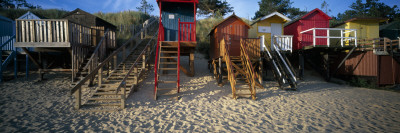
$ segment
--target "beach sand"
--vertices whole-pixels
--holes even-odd
[[[299,83],[297,91],[289,91],[278,89],[278,84],[274,81],[263,82],[265,89],[257,89],[257,101],[246,98],[232,99],[230,85],[226,84],[222,87],[218,87],[216,81],[207,68],[207,60],[198,56],[195,61],[196,71],[195,77],[188,77],[182,74],[181,81],[181,93],[174,95],[160,96],[157,101],[153,101],[154,75],[152,71],[148,73],[148,77],[141,82],[138,91],[129,96],[126,109],[114,112],[79,112],[73,108],[74,101],[73,96],[69,95],[70,85],[70,74],[54,73],[45,75],[46,81],[37,81],[37,75],[32,75],[27,79],[21,78],[0,84],[0,132],[68,132],[72,131],[83,132],[98,132],[102,131],[119,132],[255,132],[400,132],[400,93],[387,91],[354,87],[326,82],[316,74],[312,72],[308,72],[304,80]],[[182,64],[187,63],[187,59],[183,59]]]

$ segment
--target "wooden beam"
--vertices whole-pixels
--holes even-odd
[[[14,47],[71,47],[71,46],[70,42],[15,42],[14,45]]]
[[[22,49],[28,56],[36,66],[40,69],[44,68],[37,62],[26,48],[22,47]]]

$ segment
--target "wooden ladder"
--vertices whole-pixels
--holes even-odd
[[[159,91],[167,91],[176,90],[178,94],[180,91],[180,68],[179,70],[180,62],[180,43],[179,41],[177,46],[166,45],[161,42],[159,42],[159,48],[157,62],[158,62],[157,67],[155,83],[155,87],[154,98],[156,101]],[[176,84],[176,86],[171,88],[171,84]]]

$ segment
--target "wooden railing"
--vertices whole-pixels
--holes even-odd
[[[111,73],[117,70],[118,64],[121,64],[126,58],[128,56],[126,52],[129,51],[134,51],[141,42],[142,40],[139,35],[141,34],[137,33],[137,34],[133,36],[121,46],[112,53],[100,63],[95,64],[93,65],[97,66],[90,70],[89,74],[84,78],[77,83],[70,91],[70,94],[75,94],[75,100],[76,98],[75,104],[75,108],[79,109],[81,105],[81,103],[82,97],[81,99],[82,91],[82,86],[87,82],[92,79],[97,75],[98,79],[98,86],[101,86],[102,82],[102,78],[103,68],[106,67],[107,71],[107,73]],[[157,20],[155,19],[149,24],[145,27],[142,30],[157,27],[153,24],[156,24]],[[113,66],[113,71],[108,71],[111,70],[111,66]],[[136,43],[135,47],[133,44]]]
[[[400,40],[391,40],[388,38],[374,38],[372,39],[359,39],[358,41],[359,45],[358,49],[361,50],[373,50],[375,54],[383,55],[387,55],[393,50],[400,52]]]
[[[11,53],[4,61],[4,63],[1,58],[0,61],[0,82],[4,81],[3,80],[3,72],[4,70],[8,65],[11,61],[12,60],[14,60],[14,77],[17,78],[17,75],[16,52],[15,48],[11,48],[12,52]],[[8,52],[9,50],[7,47],[9,47],[11,45],[12,47],[12,45],[15,40],[15,35],[13,35],[13,36],[0,45],[0,53],[1,57],[3,55],[3,51],[6,46],[6,49]]]
[[[17,19],[16,22],[17,28],[16,33],[17,31],[17,39],[16,37],[17,42],[69,42],[69,30],[68,26],[69,24],[68,20],[64,19],[49,19],[31,20]]]
[[[241,39],[240,45],[241,57],[243,67],[246,72],[246,76],[249,81],[249,83],[252,99],[254,100],[256,99],[255,95],[256,91],[255,87],[256,85],[256,74],[252,63],[251,60],[249,53],[251,53],[252,52],[248,52],[249,48],[247,48],[246,44],[252,44],[250,43],[244,43],[249,39]]]
[[[131,86],[131,93],[133,89],[137,84],[138,78],[142,76],[137,74],[139,74],[138,69],[138,67],[142,67],[142,71],[146,70],[146,64],[150,63],[148,62],[150,58],[154,51],[153,47],[155,46],[156,42],[155,38],[158,33],[158,31],[157,31],[146,45],[144,49],[140,54],[136,60],[134,62],[131,68],[129,68],[129,69],[124,77],[116,89],[115,95],[116,94],[117,94],[121,91],[122,91],[121,98],[121,108],[125,108],[126,93],[127,89],[126,88],[127,84],[127,80],[131,74],[133,72],[135,75],[135,80],[136,80]],[[138,63],[142,62],[142,66],[137,66],[140,64]]]
[[[179,41],[196,41],[196,23],[194,22],[181,22],[179,18],[178,20],[178,24],[179,24],[178,30],[179,34]]]
[[[293,38],[293,35],[274,35],[273,38],[274,42],[277,42],[278,46],[282,49],[281,50],[285,51],[289,51],[292,52],[292,47],[293,41],[292,43]],[[271,46],[271,50],[274,50],[276,49],[272,49],[272,48]]]
[[[224,54],[223,57],[226,63],[228,74],[228,79],[230,83],[232,90],[232,95],[234,99],[238,98],[236,96],[236,78],[235,74],[233,70],[233,66],[231,61],[230,59],[229,52],[229,48],[228,44],[225,44],[225,40],[223,39],[220,43],[221,47],[222,45],[222,50]]]
[[[245,48],[247,55],[248,53],[249,58],[253,60],[254,59],[259,59],[260,57],[261,52],[260,51],[260,39],[258,38],[244,38],[240,40],[241,46],[243,42],[244,48]]]

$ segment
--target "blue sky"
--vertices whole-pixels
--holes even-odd
[[[71,11],[77,8],[80,8],[91,13],[100,12],[118,12],[126,10],[135,10],[139,5],[141,0],[26,0],[35,5],[40,5],[43,9],[54,8],[63,9],[69,11]],[[229,3],[234,7],[235,14],[241,17],[248,18],[252,18],[257,10],[259,9],[258,2],[259,0],[225,0]],[[328,15],[332,15],[336,16],[337,14],[349,9],[348,5],[349,5],[357,0],[326,0],[329,6],[332,11]],[[290,0],[293,2],[292,6],[299,8],[303,10],[309,11],[315,8],[320,8],[321,4],[324,0]],[[399,0],[379,0],[390,6],[397,5],[399,6],[400,4]],[[159,12],[158,7],[156,4],[156,0],[148,0],[148,2],[152,4],[155,9],[151,14],[154,15],[158,15]]]

